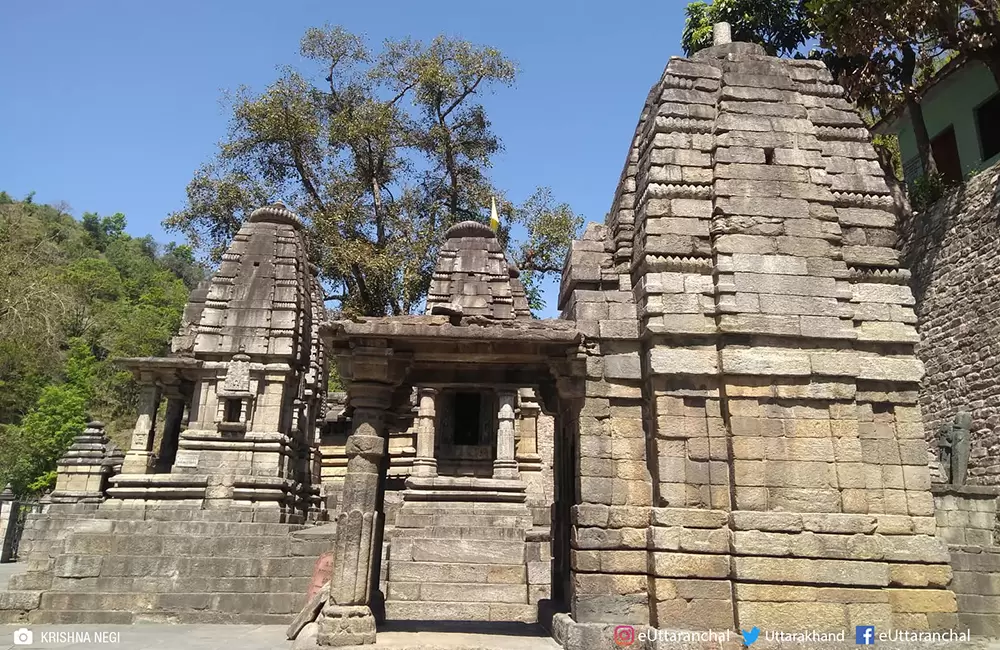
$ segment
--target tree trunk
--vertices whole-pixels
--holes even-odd
[[[936,162],[934,158],[929,135],[924,118],[922,107],[912,90],[908,89],[905,93],[905,102],[913,129],[918,152],[924,172],[924,176],[930,178],[938,173]]]
[[[919,156],[922,164],[924,174],[926,178],[937,175],[938,172],[921,106],[914,83],[914,78],[916,66],[916,54],[911,45],[901,48],[902,55],[901,78],[904,100],[913,129]]]

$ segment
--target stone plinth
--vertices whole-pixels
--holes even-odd
[[[440,501],[455,500],[475,502],[499,502],[522,503],[526,500],[526,485],[518,479],[502,479],[490,478],[437,476],[433,477],[411,476],[405,481],[406,489],[403,494],[404,500],[415,501]]]
[[[949,544],[950,564],[953,575],[950,585],[956,596],[960,626],[971,630],[974,634],[993,637],[1000,636],[1000,544],[997,513],[1000,508],[1000,489],[996,486],[961,486],[937,484],[932,486],[935,502],[935,513],[938,536]]]

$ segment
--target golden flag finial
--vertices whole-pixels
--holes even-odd
[[[491,197],[491,207],[490,226],[493,231],[497,232],[499,228],[500,222],[495,201],[495,197]]]

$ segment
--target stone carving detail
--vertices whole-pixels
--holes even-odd
[[[940,429],[938,433],[938,439],[939,455],[942,471],[946,474],[947,482],[953,485],[965,485],[967,475],[970,451],[970,432],[972,421],[971,413],[963,410],[957,413],[952,423]]]
[[[233,357],[228,366],[223,388],[226,393],[244,393],[249,391],[250,377],[250,358],[245,352],[241,351]]]

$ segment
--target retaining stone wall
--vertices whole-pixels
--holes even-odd
[[[919,323],[920,339],[918,354],[926,369],[920,396],[926,435],[935,452],[937,432],[952,421],[958,409],[969,409],[973,416],[968,483],[980,485],[1000,485],[1000,189],[1000,165],[993,165],[922,213],[905,217],[899,229],[905,266],[912,271],[912,285]]]

